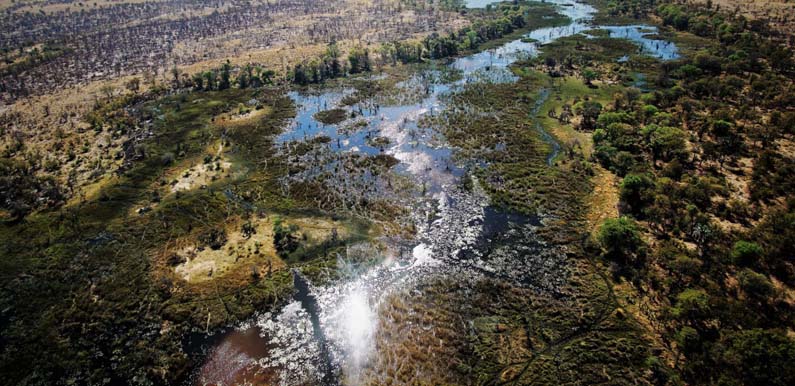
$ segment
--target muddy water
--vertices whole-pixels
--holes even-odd
[[[273,371],[267,371],[258,365],[257,360],[268,355],[268,342],[260,336],[260,330],[255,327],[242,329],[235,329],[224,334],[219,344],[209,352],[205,363],[196,376],[197,382],[201,384],[216,385],[235,385],[250,382],[256,384],[266,384],[279,381],[279,374]]]
[[[428,190],[410,203],[418,234],[410,246],[391,245],[385,252],[366,244],[354,245],[337,261],[344,278],[329,285],[317,286],[297,274],[295,300],[276,312],[258,315],[237,331],[230,333],[211,351],[207,361],[193,379],[194,384],[234,384],[246,380],[256,384],[359,384],[365,368],[373,359],[379,307],[388,294],[415,287],[427,278],[440,276],[473,279],[489,277],[552,290],[563,280],[565,251],[549,248],[533,234],[544,222],[543,215],[536,219],[505,214],[491,208],[488,197],[476,186],[471,192],[460,189],[457,183],[466,165],[457,164],[452,157],[453,151],[433,128],[422,127],[417,123],[423,115],[437,113],[443,109],[444,96],[472,82],[511,82],[516,80],[507,67],[522,57],[536,55],[539,45],[597,28],[607,29],[613,36],[630,39],[638,44],[639,52],[665,59],[676,58],[676,45],[651,38],[656,30],[651,26],[603,27],[590,24],[594,9],[588,5],[566,1],[553,1],[571,21],[567,26],[537,29],[526,35],[537,42],[514,40],[498,48],[455,59],[449,66],[461,75],[456,81],[444,82],[432,69],[420,71],[401,85],[407,92],[420,95],[419,101],[379,105],[371,100],[344,106],[343,99],[355,91],[350,89],[290,93],[298,107],[298,115],[276,142],[285,147],[320,136],[328,137],[328,151],[335,153],[390,154],[401,162],[394,168]],[[350,116],[340,124],[326,125],[313,118],[317,112],[342,107]],[[551,165],[560,147],[554,138],[537,125],[541,135],[551,145],[547,162]],[[532,119],[548,95],[548,90],[540,90],[537,107],[527,115]],[[388,138],[388,145],[376,145],[370,140],[375,136]],[[354,262],[364,259],[380,262],[363,268]],[[470,0],[470,6],[486,5],[487,1]],[[332,168],[333,162],[319,168]]]

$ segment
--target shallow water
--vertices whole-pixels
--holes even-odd
[[[560,11],[573,21],[567,26],[538,29],[525,35],[537,41],[532,43],[515,40],[494,49],[455,59],[449,66],[461,74],[457,81],[443,83],[433,69],[423,70],[399,86],[421,96],[417,102],[379,105],[371,100],[346,106],[340,102],[355,91],[351,89],[290,92],[298,108],[296,119],[276,140],[281,146],[322,136],[329,137],[328,150],[333,153],[390,154],[401,162],[394,168],[413,179],[417,185],[428,186],[428,196],[417,197],[411,209],[418,230],[412,245],[391,245],[384,251],[362,244],[348,247],[347,258],[339,257],[338,268],[345,278],[325,286],[317,286],[296,277],[298,292],[294,301],[276,312],[258,315],[216,347],[193,382],[200,385],[205,374],[216,374],[209,378],[226,385],[228,379],[239,379],[240,375],[267,374],[285,385],[342,383],[357,384],[364,369],[372,359],[379,316],[378,309],[387,294],[417,285],[425,278],[442,275],[472,280],[482,277],[492,277],[554,291],[564,270],[562,252],[546,246],[535,235],[535,229],[543,225],[544,219],[506,214],[492,208],[485,193],[476,188],[471,193],[460,189],[456,183],[466,169],[452,160],[453,151],[436,130],[418,126],[421,116],[442,111],[444,96],[472,82],[511,82],[516,79],[507,68],[518,59],[536,54],[539,46],[559,38],[599,28],[610,30],[612,36],[626,38],[638,43],[640,53],[667,60],[677,57],[677,47],[671,43],[648,38],[657,31],[651,26],[595,26],[589,23],[595,10],[589,5],[567,1],[551,1],[563,5]],[[326,125],[313,118],[318,111],[344,107],[350,117],[337,125]],[[542,136],[552,147],[547,162],[551,165],[560,148],[555,139],[536,124]],[[533,120],[549,91],[541,90],[538,104],[527,116]],[[371,139],[377,136],[389,139],[389,145],[374,146]],[[251,344],[267,345],[267,350],[251,352],[246,347]],[[489,0],[468,0],[469,7],[485,6]],[[378,261],[363,268],[357,261]],[[217,369],[228,365],[228,377]],[[251,342],[240,343],[241,337],[251,337]],[[240,367],[241,351],[247,366]]]
[[[638,45],[638,54],[647,55],[663,60],[671,60],[679,57],[678,48],[675,43],[669,41],[652,38],[657,34],[657,28],[653,26],[643,25],[630,25],[628,26],[599,26],[598,29],[609,31],[609,37],[625,39],[632,41]]]

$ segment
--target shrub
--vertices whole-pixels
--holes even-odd
[[[677,343],[684,353],[691,353],[695,352],[699,350],[701,346],[701,338],[697,330],[693,328],[688,326],[684,326],[677,332],[675,338]]]
[[[224,230],[220,228],[213,228],[204,232],[199,235],[199,241],[202,246],[208,246],[214,250],[218,250],[222,248],[226,244],[227,240],[226,234]]]
[[[769,297],[774,293],[774,286],[766,276],[746,268],[741,271],[738,275],[741,288],[750,296],[759,299]]]
[[[294,234],[299,230],[298,226],[293,224],[285,225],[280,218],[277,217],[274,221],[273,227],[274,247],[281,257],[285,257],[299,248],[299,238]]]

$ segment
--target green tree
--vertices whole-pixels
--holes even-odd
[[[762,247],[756,243],[743,240],[736,241],[732,249],[731,254],[732,259],[737,265],[750,266],[758,264],[764,253]]]
[[[725,350],[721,353],[719,358],[722,365],[725,369],[743,384],[748,385],[786,386],[795,384],[795,341],[781,333],[769,330],[753,329],[734,333],[728,337]]]
[[[744,268],[738,275],[741,288],[750,296],[757,299],[764,299],[774,294],[774,289],[773,285],[768,278],[764,275],[747,268]]]
[[[269,69],[265,69],[260,71],[260,77],[262,81],[266,84],[272,84],[273,80],[273,76],[275,76],[275,71]]]
[[[328,64],[328,70],[330,77],[334,78],[338,77],[342,75],[342,67],[339,61],[340,53],[339,49],[335,43],[330,43],[326,50],[326,56]]]
[[[273,235],[274,248],[281,257],[286,257],[291,253],[298,249],[299,245],[299,238],[294,234],[299,230],[298,226],[293,224],[285,225],[280,217],[276,217],[273,224]]]
[[[699,324],[710,315],[711,309],[709,296],[704,290],[698,289],[686,289],[676,297],[676,303],[672,310],[672,315],[677,318],[683,319],[695,324]]]
[[[591,86],[592,86],[592,81],[598,78],[598,73],[593,70],[589,68],[585,68],[581,71],[581,75],[584,80],[586,85]]]
[[[682,351],[687,355],[687,354],[696,352],[700,350],[702,345],[700,336],[697,330],[689,326],[684,326],[676,333],[675,338],[677,343]]]
[[[685,132],[679,128],[666,126],[661,126],[651,132],[650,145],[654,159],[661,159],[666,162],[675,158],[682,159],[686,154],[686,149]]]
[[[604,250],[606,256],[623,264],[633,264],[638,261],[638,257],[644,253],[645,244],[635,221],[628,217],[623,216],[615,219],[608,219],[603,222],[598,234],[598,240]]]
[[[360,47],[354,47],[349,54],[348,59],[350,65],[349,72],[353,74],[371,70],[371,66],[369,54],[369,51]]]
[[[593,101],[585,101],[578,105],[576,112],[582,116],[582,119],[580,125],[580,129],[587,131],[593,131],[596,127],[597,120],[601,112],[603,107],[600,103]]]
[[[211,70],[204,73],[205,85],[205,90],[208,90],[207,91],[216,89],[217,81],[217,76],[215,72]]]
[[[655,185],[653,179],[647,174],[638,174],[630,173],[625,176],[620,185],[620,198],[622,203],[627,207],[629,212],[638,215],[642,213],[643,208],[650,204],[653,200],[653,189]]]
[[[220,90],[224,90],[229,88],[231,84],[230,81],[231,73],[231,64],[228,59],[223,65],[221,71],[221,78],[217,88]]]
[[[205,79],[202,73],[197,73],[195,74],[194,74],[192,79],[193,81],[194,90],[195,90],[199,91],[204,89],[204,79]]]

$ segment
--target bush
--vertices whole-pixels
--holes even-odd
[[[214,250],[218,250],[222,248],[227,242],[227,238],[226,234],[224,230],[220,228],[213,228],[204,232],[199,235],[199,241],[202,246],[207,246]]]
[[[296,251],[299,246],[299,238],[294,234],[299,230],[298,226],[293,224],[285,225],[280,218],[277,217],[274,221],[273,227],[274,241],[274,247],[279,255],[283,258],[285,258],[290,254]]]
[[[671,263],[673,270],[685,276],[696,277],[700,274],[703,263],[700,259],[694,258],[683,254],[681,255],[677,255]]]
[[[756,243],[742,240],[735,243],[731,252],[731,257],[735,264],[746,266],[750,266],[759,262],[764,253],[762,247]]]
[[[759,299],[765,298],[771,296],[774,292],[774,286],[766,276],[746,268],[741,271],[738,275],[741,288],[750,296]]]
[[[685,353],[691,353],[696,352],[700,349],[701,345],[701,338],[697,330],[693,328],[688,326],[684,326],[677,332],[675,338],[677,343],[681,349]]]

